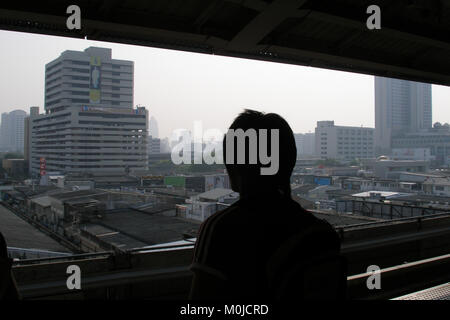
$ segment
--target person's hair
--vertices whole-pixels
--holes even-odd
[[[290,195],[290,176],[295,165],[297,152],[296,148],[294,135],[287,121],[277,114],[273,113],[266,114],[262,112],[247,109],[238,115],[229,128],[235,130],[242,129],[244,132],[249,129],[255,129],[257,138],[257,145],[258,155],[256,164],[248,164],[249,158],[249,139],[246,137],[245,150],[245,164],[237,164],[236,158],[237,150],[237,146],[234,142],[234,162],[231,164],[227,163],[227,152],[226,145],[227,135],[225,135],[223,142],[223,155],[226,168],[233,186],[233,180],[238,181],[238,188],[242,188],[242,185],[245,181],[246,187],[262,188],[272,189],[276,188],[285,193]],[[273,158],[271,154],[271,142],[270,144],[271,129],[279,129],[279,167],[277,172],[273,175],[261,175],[261,167],[270,167],[270,164],[264,165],[260,162],[259,155],[259,129],[267,129],[267,148],[269,156]]]

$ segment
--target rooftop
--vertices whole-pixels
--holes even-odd
[[[26,196],[29,197],[44,194],[53,191],[58,191],[62,189],[52,185],[48,186],[33,185],[35,186],[15,186],[14,189]]]
[[[143,245],[150,245],[169,242],[183,239],[183,234],[190,233],[194,230],[198,230],[199,223],[172,216],[166,216],[171,214],[175,216],[175,210],[169,210],[163,213],[156,214],[148,213],[131,209],[125,209],[105,214],[103,218],[98,220],[91,220],[91,225],[97,224],[112,230],[117,231],[126,236],[133,241],[138,241],[143,243]],[[133,245],[127,239],[121,238],[129,246]]]
[[[441,177],[437,178],[431,178],[431,177],[429,178],[422,183],[425,184],[430,184],[442,186],[450,186],[450,178],[445,178]]]
[[[235,192],[234,191],[230,189],[218,188],[216,188],[200,194],[196,195],[199,199],[214,200],[216,201],[223,197],[231,194]]]
[[[0,231],[4,236],[8,246],[13,247],[31,249],[40,249],[58,252],[70,252],[70,251],[51,238],[35,228],[27,222],[23,220],[4,207],[0,205]]]
[[[52,194],[51,197],[58,200],[63,201],[64,201],[76,198],[85,197],[89,197],[104,194],[108,193],[107,192],[102,190],[78,190],[80,191],[75,191],[63,192],[56,194]]]
[[[41,197],[37,197],[30,200],[33,203],[37,204],[42,207],[50,207],[51,205],[51,197],[47,196],[43,196]]]
[[[419,203],[425,203],[434,202],[443,204],[448,203],[450,203],[450,197],[442,196],[430,195],[418,194],[414,194],[414,195],[395,197],[396,196],[391,197],[391,200],[397,200],[406,202]]]
[[[353,197],[370,198],[371,196],[371,194],[378,194],[382,197],[388,199],[393,197],[410,196],[413,194],[407,193],[396,192],[384,191],[380,191],[372,190],[370,191],[369,191],[358,193],[352,195]]]

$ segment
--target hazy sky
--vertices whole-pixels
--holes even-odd
[[[295,132],[314,132],[316,121],[325,120],[334,120],[336,125],[345,125],[374,127],[374,80],[372,76],[291,65],[168,50],[144,47],[5,31],[0,31],[0,60],[1,66],[0,85],[1,91],[0,112],[8,112],[18,108],[29,112],[29,106],[38,105],[43,111],[44,97],[44,70],[45,64],[56,58],[65,50],[83,50],[90,46],[108,47],[112,49],[112,57],[116,59],[133,60],[135,64],[135,80],[134,103],[146,106],[150,114],[158,120],[160,137],[171,136],[174,129],[191,129],[195,120],[202,120],[204,129],[217,128],[224,131],[235,116],[245,108],[249,108],[269,112],[276,112],[285,117]],[[450,87],[433,85],[433,121],[450,122]]]

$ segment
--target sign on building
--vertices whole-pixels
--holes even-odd
[[[46,174],[46,159],[42,157],[41,159],[40,157],[40,174],[41,176],[45,176]]]
[[[90,103],[100,103],[101,97],[101,61],[100,57],[91,57],[90,64],[90,94],[89,92],[90,99]]]

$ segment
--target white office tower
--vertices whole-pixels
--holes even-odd
[[[336,126],[333,121],[318,121],[315,130],[315,149],[316,155],[324,159],[352,160],[358,158],[369,158],[373,157],[373,152],[374,128],[343,126]]]
[[[159,130],[157,120],[152,116],[151,115],[149,122],[149,131],[150,135],[154,138],[159,138]]]
[[[15,110],[8,113],[3,113],[1,117],[0,138],[0,150],[10,152],[18,152],[22,153],[24,150],[24,120],[27,116],[26,112],[22,110]]]
[[[30,115],[31,129],[31,170],[34,175],[39,174],[43,158],[47,172],[104,174],[110,172],[130,172],[147,169],[147,152],[148,114],[144,106],[133,109],[134,63],[130,61],[111,59],[111,49],[90,47],[83,51],[64,51],[58,58],[46,64],[45,81],[45,115],[35,112]]]
[[[391,154],[392,142],[392,138],[407,133],[416,133],[430,129],[432,126],[432,101],[431,84],[430,84],[380,77],[375,77],[375,137],[376,155],[387,154]]]

